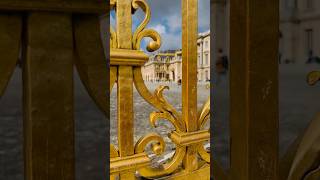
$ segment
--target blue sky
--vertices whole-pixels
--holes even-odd
[[[146,0],[150,6],[151,10],[151,19],[147,28],[151,28],[156,30],[161,35],[162,39],[162,45],[160,49],[161,50],[173,49],[177,49],[181,48],[181,0]],[[199,0],[199,11],[198,9],[199,15],[199,21],[198,19],[199,27],[199,32],[204,32],[210,30],[210,0]],[[144,13],[139,9],[133,17],[133,28],[135,29],[140,23],[144,17]],[[142,44],[142,48],[144,49],[147,40],[147,37]],[[111,23],[114,23],[114,16],[112,13],[111,19]]]

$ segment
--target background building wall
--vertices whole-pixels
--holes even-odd
[[[320,57],[320,48],[320,0],[280,0],[280,6],[279,49],[279,63],[306,63],[309,56],[307,44],[311,44],[313,57]],[[214,51],[213,56],[213,62],[216,62],[218,55],[218,50],[222,48],[224,52],[229,58],[229,8],[230,0],[214,0],[213,5],[213,26],[212,33],[214,41],[212,43]],[[307,31],[311,31],[312,38],[308,40]]]

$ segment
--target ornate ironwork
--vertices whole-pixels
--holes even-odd
[[[197,0],[182,1],[183,23],[183,50],[184,55],[183,68],[183,112],[179,112],[167,101],[163,95],[163,91],[170,88],[166,86],[159,86],[152,94],[147,87],[142,79],[141,67],[148,59],[148,55],[143,52],[140,48],[142,39],[148,37],[152,39],[147,45],[146,50],[150,52],[158,50],[161,45],[161,37],[157,32],[151,29],[145,29],[151,18],[151,9],[145,0],[110,0],[111,11],[115,11],[116,17],[116,27],[110,27],[110,42],[111,46],[110,55],[111,66],[110,71],[110,91],[117,82],[117,95],[118,113],[117,117],[118,125],[118,150],[114,145],[110,145],[111,164],[110,165],[111,179],[115,179],[117,175],[122,179],[134,179],[136,170],[142,176],[148,178],[153,178],[166,176],[172,174],[183,176],[188,179],[191,172],[192,172],[209,180],[209,173],[210,153],[203,147],[203,142],[209,140],[210,136],[209,131],[204,129],[204,125],[208,120],[210,116],[210,99],[206,102],[201,110],[197,113],[197,89],[196,85],[197,47],[196,41],[197,37]],[[165,142],[162,136],[155,133],[151,133],[141,137],[135,145],[133,142],[133,102],[132,98],[133,84],[134,84],[139,94],[150,104],[158,110],[151,113],[149,119],[152,126],[156,127],[156,122],[160,119],[164,119],[170,122],[174,126],[175,130],[169,134],[169,138],[175,143],[176,147],[173,157],[160,168],[155,168],[150,166],[151,160],[145,152],[146,147],[150,145],[154,154],[159,155],[163,154],[165,149]],[[133,34],[131,24],[132,22],[132,16],[139,7],[145,14],[145,18]]]

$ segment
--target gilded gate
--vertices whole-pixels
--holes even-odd
[[[230,7],[230,52],[232,60],[230,70],[231,119],[230,124],[231,153],[230,168],[227,174],[218,164],[216,160],[210,160],[210,153],[205,150],[203,143],[211,138],[209,131],[203,127],[210,117],[210,99],[205,103],[202,109],[197,109],[196,63],[197,55],[197,0],[182,0],[182,45],[183,49],[182,112],[177,111],[165,98],[162,93],[168,87],[160,86],[152,94],[144,84],[141,73],[141,67],[148,59],[147,54],[140,50],[141,39],[149,36],[152,40],[147,47],[147,51],[156,51],[161,45],[161,38],[157,32],[146,28],[151,16],[151,10],[145,0],[110,0],[110,11],[115,11],[117,19],[116,27],[110,29],[110,84],[108,73],[108,68],[101,40],[99,16],[107,11],[106,0],[52,0],[48,1],[30,0],[0,0],[0,97],[2,97],[19,58],[23,60],[22,66],[23,70],[24,152],[25,180],[75,180],[75,168],[73,100],[73,66],[75,65],[81,79],[89,94],[104,114],[108,117],[108,93],[117,82],[117,113],[119,147],[110,144],[110,178],[115,179],[134,180],[137,173],[144,178],[189,179],[196,178],[209,179],[210,161],[214,172],[214,178],[220,180],[302,180],[318,180],[320,175],[319,154],[319,133],[319,127],[320,117],[314,120],[304,134],[300,135],[282,159],[278,157],[278,68],[276,59],[278,55],[278,0],[233,0]],[[141,96],[158,110],[150,114],[150,124],[154,127],[159,119],[168,120],[176,129],[168,135],[176,147],[174,156],[159,168],[150,167],[150,159],[145,150],[150,145],[154,154],[161,155],[166,147],[162,137],[155,133],[145,134],[135,145],[133,138],[133,85],[137,89]],[[138,28],[132,34],[132,15],[139,7],[145,12],[145,18]],[[310,85],[320,80],[320,72],[311,72],[308,78]],[[215,0],[222,4],[226,1]]]
[[[162,93],[169,87],[163,86],[159,86],[152,94],[148,89],[144,83],[141,72],[141,67],[148,59],[148,55],[140,50],[141,39],[149,37],[153,40],[147,45],[147,49],[150,53],[160,48],[161,44],[161,37],[156,31],[146,28],[151,16],[151,9],[145,0],[110,0],[110,10],[115,11],[116,17],[116,27],[111,27],[110,32],[110,91],[117,82],[117,111],[118,133],[118,149],[114,145],[110,145],[110,167],[111,179],[119,178],[125,180],[134,180],[136,172],[141,176],[147,178],[159,178],[168,176],[173,179],[190,179],[194,177],[199,177],[202,179],[209,179],[210,175],[210,153],[203,147],[203,142],[208,141],[210,136],[209,130],[204,129],[204,124],[209,120],[210,114],[210,100],[208,100],[199,111],[197,108],[197,35],[198,19],[197,14],[198,0],[182,0],[182,27],[183,45],[182,49],[183,57],[182,65],[183,69],[182,86],[182,112],[178,112],[165,98]],[[139,139],[135,145],[133,138],[134,121],[133,116],[133,84],[141,96],[150,104],[158,110],[150,114],[150,122],[153,127],[159,119],[164,119],[173,124],[175,130],[169,134],[170,139],[175,143],[176,149],[173,157],[159,168],[154,168],[150,166],[151,160],[144,150],[150,145],[154,154],[161,155],[164,151],[165,147],[165,143],[162,137],[155,133],[147,134]],[[145,14],[144,20],[132,34],[132,15],[140,7]]]

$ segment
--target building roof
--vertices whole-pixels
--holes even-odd
[[[202,38],[205,37],[210,36],[210,30],[203,32],[198,34],[198,38]]]

